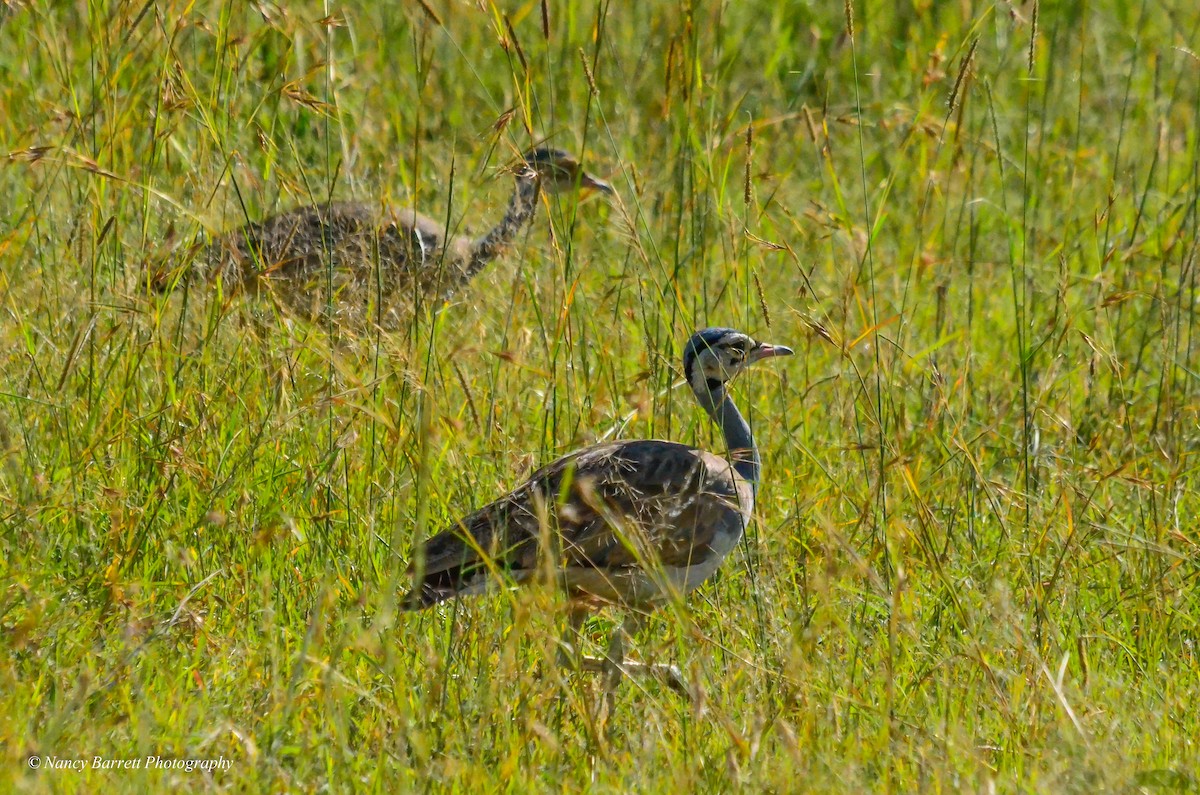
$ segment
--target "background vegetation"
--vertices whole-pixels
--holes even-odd
[[[1200,11],[1194,2],[858,2],[853,9],[813,2],[291,4],[92,2],[0,5],[0,482],[0,788],[29,790],[726,791],[1183,791],[1200,787],[1198,448],[1197,231],[1200,190]],[[397,613],[406,555],[417,540],[518,483],[536,465],[597,438],[657,436],[720,448],[680,381],[679,348],[703,325],[732,325],[799,352],[743,378],[735,391],[762,444],[766,472],[754,528],[717,579],[651,624],[636,652],[680,665],[694,682],[690,701],[652,684],[626,683],[604,717],[597,682],[555,668],[556,598],[546,593],[499,595],[416,615]],[[146,289],[146,265],[193,237],[331,195],[407,205],[476,233],[498,219],[512,182],[500,169],[532,141],[579,151],[620,197],[547,200],[527,237],[461,294],[397,334],[289,320],[267,305],[194,291],[161,297]],[[225,758],[225,773],[31,771],[28,756]],[[598,645],[617,615],[602,614],[585,628]]]

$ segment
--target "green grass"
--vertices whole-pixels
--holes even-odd
[[[1199,531],[1200,343],[1196,336],[1200,158],[1200,15],[1194,1],[1029,4],[871,2],[846,12],[832,3],[551,3],[545,30],[540,4],[434,3],[388,12],[357,5],[34,3],[0,20],[0,258],[0,789],[32,791],[628,791],[1165,792],[1200,789]],[[545,592],[498,595],[411,616],[395,610],[412,544],[519,482],[536,465],[599,437],[661,437],[721,448],[678,379],[682,341],[703,325],[730,325],[797,349],[798,357],[759,368],[735,386],[764,452],[765,479],[748,541],[688,603],[661,612],[635,646],[639,656],[678,663],[696,683],[690,703],[651,683],[625,683],[606,722],[598,682],[555,669],[556,599]],[[472,233],[498,219],[512,183],[498,168],[541,139],[577,152],[619,189],[617,201],[551,199],[523,240],[444,309],[395,334],[279,320],[271,308],[193,291],[163,298],[145,289],[145,265],[196,235],[331,195],[411,205]],[[28,770],[29,756],[227,758],[222,772]],[[598,647],[617,614],[604,613],[586,626]]]

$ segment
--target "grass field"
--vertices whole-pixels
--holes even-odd
[[[399,4],[93,3],[0,5],[0,197],[0,791],[454,791],[1179,792],[1200,790],[1200,500],[1200,339],[1196,338],[1200,152],[1200,11],[1192,0],[1031,3],[548,3],[435,2]],[[714,580],[651,623],[633,653],[679,665],[693,681],[690,700],[649,682],[625,682],[607,716],[599,682],[555,667],[561,599],[534,589],[411,614],[396,610],[412,545],[564,452],[601,438],[664,437],[721,449],[680,379],[681,344],[704,325],[730,325],[797,350],[734,385],[762,448],[765,472],[754,527]],[[546,199],[527,235],[464,291],[396,333],[279,317],[271,305],[193,289],[162,297],[146,288],[147,266],[198,235],[332,196],[413,206],[476,234],[498,220],[512,186],[502,167],[540,140],[579,153],[619,196]],[[145,769],[145,757],[227,760],[224,770]],[[596,651],[619,614],[608,612],[584,628]],[[144,760],[141,771],[96,769],[93,757]],[[78,760],[86,770],[49,769],[54,760]]]

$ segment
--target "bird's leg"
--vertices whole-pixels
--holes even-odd
[[[635,663],[640,670],[638,672],[652,675],[658,678],[671,689],[680,695],[690,696],[688,685],[679,668],[673,664],[661,663]]]
[[[650,663],[624,659],[626,647],[645,622],[644,616],[634,613],[627,616],[624,622],[613,633],[608,651],[604,658],[598,658],[585,656],[580,659],[580,668],[585,671],[603,674],[605,678],[605,688],[610,696],[621,676],[653,676],[681,695],[689,695],[689,688],[679,668],[670,664]]]
[[[632,612],[613,632],[605,657],[596,657],[582,654],[580,630],[588,612],[586,608],[572,608],[569,613],[568,624],[559,643],[558,658],[559,665],[574,670],[604,675],[604,687],[610,699],[621,676],[653,676],[681,695],[689,695],[689,688],[679,668],[671,664],[649,663],[625,659],[625,652],[632,639],[645,623],[645,616]]]
[[[587,614],[587,609],[573,606],[569,609],[568,618],[568,623],[560,640],[557,656],[559,666],[574,670],[579,669],[582,661],[589,659],[581,654],[581,645],[580,631]]]
[[[604,684],[606,692],[611,696],[622,675],[627,672],[624,657],[626,646],[644,622],[637,613],[629,613],[623,622],[613,632],[602,670],[605,678]]]
[[[615,629],[610,637],[609,647],[604,657],[597,657],[581,654],[577,656],[579,670],[591,673],[603,674],[607,676],[618,676],[623,663],[625,640],[635,632],[641,622],[634,622],[632,618],[628,618],[624,623]]]
[[[615,694],[617,685],[625,672],[624,663],[624,656],[626,644],[636,632],[641,623],[640,617],[631,612],[620,625],[613,631],[605,658],[596,662],[600,663],[599,669],[603,676],[603,688],[605,696],[605,716],[612,716],[615,705]]]

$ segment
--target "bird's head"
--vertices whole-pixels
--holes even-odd
[[[698,396],[721,394],[725,384],[754,363],[770,357],[793,355],[794,351],[786,346],[758,342],[746,334],[729,328],[707,328],[695,333],[684,347],[684,374],[692,389]]]
[[[527,152],[524,157],[525,165],[531,176],[535,176],[539,179],[542,190],[548,193],[568,192],[578,187],[582,190],[594,190],[607,194],[613,194],[614,190],[608,183],[593,176],[585,171],[575,157],[561,150],[545,147],[538,147]]]

